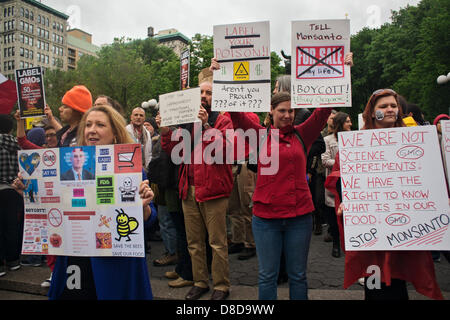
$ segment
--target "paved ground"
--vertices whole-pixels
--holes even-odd
[[[331,243],[325,243],[322,236],[312,236],[308,267],[309,299],[314,300],[363,300],[363,291],[361,285],[355,284],[347,290],[342,289],[344,269],[344,257],[338,258],[331,257]],[[0,278],[0,300],[29,299],[39,299],[46,294],[47,290],[40,287],[40,283],[47,278],[50,272],[47,266],[39,267],[23,267],[17,271],[9,273],[5,276]],[[258,268],[256,256],[246,261],[237,260],[237,255],[230,255],[230,275],[232,286],[230,300],[257,300],[257,280]],[[164,274],[166,271],[173,270],[173,266],[161,267],[153,267],[152,261],[162,256],[164,250],[162,242],[151,242],[151,253],[147,256],[153,292],[156,299],[170,300],[175,299],[183,299],[189,288],[173,289],[168,287]],[[447,300],[450,300],[450,264],[443,257],[441,263],[435,263],[435,268],[439,285]],[[284,284],[279,287],[279,300],[288,299],[288,285]],[[415,292],[414,287],[409,286],[410,299],[427,300],[427,298]],[[17,292],[33,295],[21,297]],[[206,294],[203,299],[208,299],[210,295]]]

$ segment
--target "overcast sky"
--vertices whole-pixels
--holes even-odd
[[[69,20],[71,27],[79,28],[93,35],[93,43],[97,45],[112,43],[115,37],[123,37],[135,39],[143,39],[147,37],[147,27],[152,26],[155,32],[173,27],[191,39],[197,33],[204,35],[213,35],[213,25],[229,24],[262,21],[270,21],[271,35],[271,51],[275,51],[279,54],[282,49],[289,54],[291,47],[291,21],[300,20],[331,19],[344,19],[347,13],[351,23],[351,34],[355,34],[364,27],[378,27],[390,19],[391,11],[411,5],[417,5],[420,0],[277,0],[130,0],[42,0],[41,2],[57,10],[70,15]]]

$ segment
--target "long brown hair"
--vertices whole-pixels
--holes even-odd
[[[349,117],[349,116],[347,113],[343,112],[337,112],[333,118],[333,133],[337,139],[338,135],[338,132],[344,131],[343,127]]]
[[[397,103],[399,111],[397,119],[395,123],[394,127],[404,127],[405,125],[403,122],[403,110],[398,97],[397,93],[391,89],[381,89],[377,90],[371,95],[363,113],[364,126],[363,126],[362,130],[371,129],[375,129],[375,118],[371,116],[373,114],[376,103],[380,98],[384,97],[393,96]]]

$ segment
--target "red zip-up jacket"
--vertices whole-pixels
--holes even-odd
[[[239,150],[242,148],[241,141],[246,137],[242,137],[239,131],[235,131],[234,146],[234,159],[232,160],[239,161],[249,160],[249,154],[252,153],[256,152],[256,150],[253,150],[252,146],[249,144],[247,139],[245,139],[244,144],[244,150]],[[257,124],[261,123],[257,114],[252,112],[248,112],[247,115],[251,120]],[[230,113],[227,112],[223,114],[232,120],[231,117]],[[238,129],[237,125],[233,122],[233,128],[234,130]],[[243,158],[241,158],[239,153],[240,151],[244,151]]]
[[[308,151],[313,143],[318,137],[323,127],[324,127],[331,112],[330,108],[321,108],[315,110],[313,114],[302,124],[295,126],[290,125],[279,129],[279,159],[273,159],[278,162],[278,171],[271,175],[261,175],[261,168],[267,168],[274,164],[261,164],[261,155],[266,153],[270,159],[271,153],[270,147],[267,152],[267,147],[276,142],[272,139],[272,134],[267,137],[259,153],[258,166],[258,173],[255,191],[253,197],[253,214],[261,218],[273,219],[286,218],[291,218],[306,214],[314,211],[314,207],[312,198],[306,178],[306,158],[304,149],[293,130],[297,130],[301,137]],[[230,114],[233,121],[238,128],[260,130],[265,128],[251,120],[247,114],[232,112]]]
[[[230,196],[233,186],[233,180],[231,164],[226,164],[226,152],[232,148],[232,142],[226,139],[226,130],[233,130],[233,125],[230,119],[223,115],[219,114],[215,123],[214,128],[220,131],[221,135],[219,143],[222,142],[223,160],[223,164],[212,163],[208,165],[202,157],[201,164],[194,164],[195,151],[191,149],[191,162],[193,167],[194,175],[195,196],[197,202],[204,202],[215,199]],[[181,164],[179,171],[179,190],[180,198],[186,200],[188,189],[188,165]],[[169,154],[178,143],[183,143],[181,138],[180,141],[172,141],[172,135],[178,135],[180,128],[174,132],[170,131],[166,134],[161,136],[161,141],[162,149]],[[207,138],[205,136],[210,130],[203,130],[202,135],[202,142],[197,145],[196,148],[201,148],[201,154],[203,155],[206,147],[215,142],[217,137]],[[194,139],[194,130],[200,130],[201,125],[197,124],[191,132],[191,139]]]
[[[430,298],[442,301],[443,297],[436,279],[433,260],[430,251],[345,251],[345,245],[343,219],[342,215],[337,218],[339,230],[341,246],[345,253],[344,289],[348,288],[360,278],[372,276],[366,272],[368,267],[374,265],[379,266],[381,270],[381,281],[385,283],[389,286],[391,283],[391,279],[400,279],[412,283],[417,292]],[[325,187],[334,194],[336,212],[341,202],[339,193],[337,189],[336,185],[340,176],[340,162],[339,151],[336,155],[335,162],[332,173],[328,176],[325,182]]]

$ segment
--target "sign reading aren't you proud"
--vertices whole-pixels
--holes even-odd
[[[238,24],[214,26],[214,50],[215,56],[222,67],[214,72],[212,103],[212,111],[259,112],[266,112],[270,111],[271,78],[270,59],[270,27],[269,22],[255,22]]]

